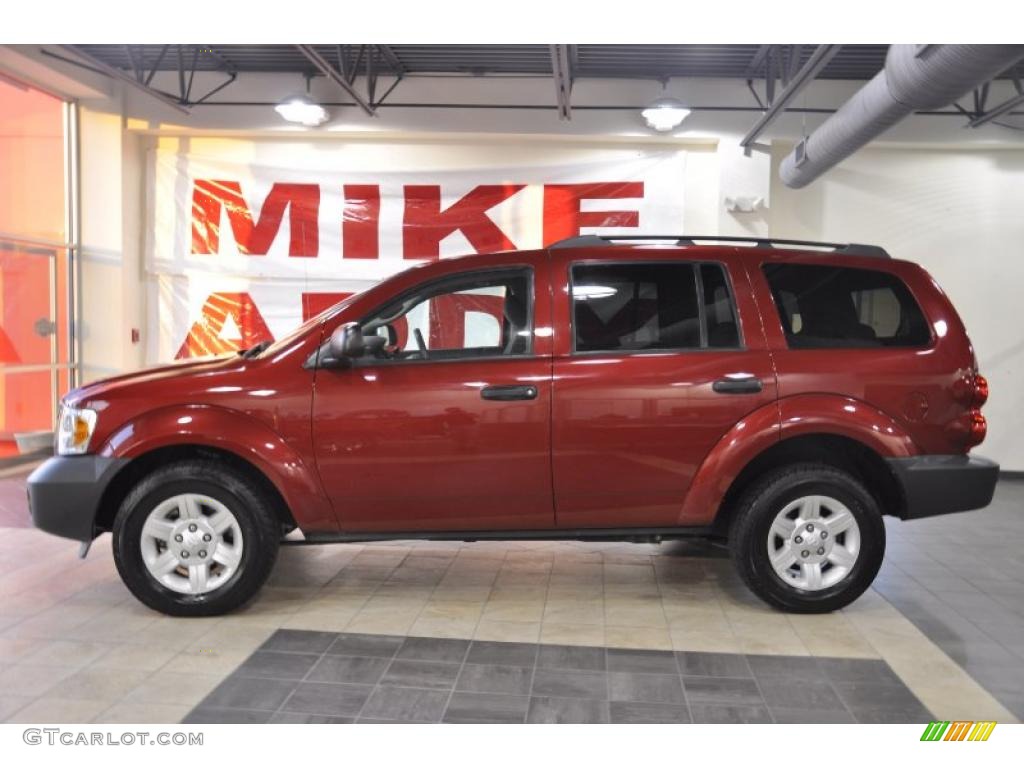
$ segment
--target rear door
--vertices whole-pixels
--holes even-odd
[[[557,524],[564,529],[677,526],[685,495],[702,461],[723,436],[748,414],[776,399],[776,380],[757,309],[751,297],[743,258],[730,248],[702,249],[698,251],[603,248],[552,252],[555,327],[560,331],[555,342],[552,451]]]

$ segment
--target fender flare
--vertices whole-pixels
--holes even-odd
[[[681,527],[698,526],[709,526],[717,515],[721,502],[736,476],[755,457],[779,441],[780,414],[777,401],[773,401],[750,413],[738,422],[725,434],[705,457],[691,481],[678,522]]]
[[[919,455],[919,450],[908,433],[900,424],[887,414],[866,402],[851,397],[825,394],[808,394],[789,397],[778,401],[780,416],[780,438],[784,440],[793,437],[809,434],[828,434],[846,437],[860,442],[884,458],[898,458]]]
[[[679,526],[710,526],[718,515],[723,499],[738,476],[749,463],[778,443],[796,437],[814,435],[828,435],[844,437],[859,442],[885,459],[918,455],[919,451],[904,428],[889,416],[871,405],[851,397],[825,394],[804,394],[784,398],[764,406],[745,417],[724,435],[704,459],[689,487],[678,522]]]
[[[99,456],[132,460],[158,449],[186,445],[212,448],[232,454],[257,468],[278,491],[298,525],[305,530],[330,529],[337,525],[333,509],[322,491],[317,474],[290,444],[263,422],[239,411],[211,405],[182,405],[165,407],[147,412],[117,428],[97,452]]]

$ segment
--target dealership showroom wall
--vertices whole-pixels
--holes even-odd
[[[301,295],[356,293],[414,263],[384,249],[401,234],[381,234],[381,259],[353,258],[341,250],[341,218],[322,213],[316,258],[288,258],[289,225],[284,223],[269,257],[209,254],[207,267],[175,255],[188,250],[189,178],[242,169],[266,195],[264,167],[293,183],[438,184],[448,206],[479,183],[526,184],[521,209],[495,209],[495,222],[539,215],[544,169],[595,181],[606,171],[648,174],[645,198],[669,189],[674,207],[644,210],[633,232],[873,244],[927,269],[962,317],[988,385],[987,436],[977,451],[1001,465],[994,501],[982,510],[909,521],[886,517],[886,558],[874,584],[853,604],[828,614],[785,613],[747,593],[721,545],[699,541],[378,541],[283,548],[266,586],[246,606],[213,618],[172,618],[144,606],[121,584],[105,533],[82,560],[75,543],[34,529],[25,500],[26,475],[42,461],[39,451],[0,460],[0,719],[20,723],[213,723],[415,721],[487,722],[840,723],[1018,722],[1024,715],[1024,408],[1024,326],[1019,317],[1024,271],[1024,105],[974,128],[967,123],[1019,94],[1020,81],[1003,75],[988,84],[982,106],[968,92],[957,103],[909,115],[802,189],[788,187],[779,171],[786,157],[883,67],[887,46],[846,46],[806,84],[745,152],[740,142],[764,113],[756,100],[769,101],[764,57],[717,77],[728,46],[659,46],[661,78],[606,50],[600,74],[571,76],[564,108],[559,106],[556,46],[541,46],[549,71],[532,70],[536,46],[524,46],[517,72],[515,46],[476,46],[463,71],[431,72],[429,62],[460,56],[440,46],[394,46],[382,55],[375,114],[367,115],[332,78],[284,66],[296,46],[248,46],[248,63],[264,48],[260,67],[233,64],[231,46],[90,46],[0,45],[0,92],[38,91],[70,103],[68,159],[73,212],[62,240],[71,245],[75,289],[69,370],[78,385],[199,354],[190,343],[214,293],[251,294],[270,333],[279,340],[311,314]],[[283,121],[273,106],[304,92],[329,113],[322,126],[304,127]],[[646,125],[640,111],[662,98],[692,109],[675,129],[659,133]],[[178,59],[227,62],[189,72],[192,101],[228,82],[205,102],[180,109]],[[440,241],[442,258],[475,251],[461,229]],[[583,211],[638,210],[636,199],[585,201]],[[239,349],[245,331],[220,327],[215,351]],[[515,248],[548,246],[537,218]],[[569,46],[578,67],[586,67],[587,46]],[[360,73],[350,86],[365,94],[367,77]],[[581,233],[630,233],[610,225]]]

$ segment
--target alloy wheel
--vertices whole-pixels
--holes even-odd
[[[173,496],[161,502],[148,515],[141,533],[141,550],[144,563],[150,575],[165,587],[181,594],[199,595],[211,592],[226,584],[238,571],[243,551],[243,538],[237,519],[224,504],[206,495],[188,493]]]
[[[835,498],[822,495],[807,495],[787,503],[776,516],[769,530],[767,544],[769,558],[775,573],[787,584],[804,591],[819,591],[833,586],[847,576],[856,564],[861,549],[861,533],[855,517],[847,507]]]

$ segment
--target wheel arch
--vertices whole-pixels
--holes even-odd
[[[716,534],[725,536],[743,493],[765,473],[786,465],[807,462],[826,465],[848,472],[864,485],[875,498],[885,515],[901,516],[906,503],[901,485],[888,465],[877,451],[864,442],[843,434],[820,432],[810,432],[783,439],[754,456],[734,478],[723,496],[712,526]]]
[[[752,471],[778,465],[771,463],[789,457],[798,461],[823,461],[863,476],[870,487],[877,485],[883,490],[874,491],[889,514],[898,514],[904,505],[898,482],[884,459],[919,455],[919,450],[906,430],[895,420],[865,401],[838,394],[814,393],[785,397],[766,405],[747,415],[722,437],[701,463],[686,494],[678,524],[682,526],[709,526],[717,530],[721,517],[730,513],[729,503],[733,501],[739,488],[749,482]]]
[[[205,458],[225,461],[263,484],[281,504],[282,518],[304,530],[332,530],[337,526],[334,512],[321,487],[317,473],[296,449],[294,440],[287,440],[262,421],[248,414],[220,407],[207,405],[183,405],[166,407],[145,413],[118,428],[97,451],[98,455],[129,460],[105,490],[97,515],[97,528],[101,518],[105,523],[113,519],[125,491],[124,486],[135,482],[154,466],[171,458]]]
[[[286,529],[291,530],[297,527],[295,517],[280,490],[260,468],[236,453],[217,447],[194,443],[179,443],[155,448],[135,456],[113,477],[100,498],[94,525],[98,532],[111,531],[116,516],[125,498],[142,479],[154,470],[171,462],[192,459],[221,462],[250,478],[271,500],[276,515]]]

